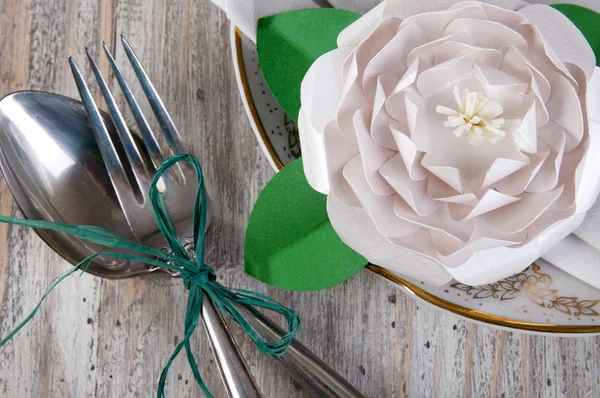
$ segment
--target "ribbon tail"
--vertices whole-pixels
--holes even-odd
[[[4,338],[0,340],[0,348],[2,347],[28,323],[29,323],[36,314],[41,307],[44,301],[49,294],[65,279],[70,276],[74,273],[81,269],[84,271],[91,262],[97,255],[92,255],[83,260],[73,268],[60,274],[50,285],[42,296],[35,308],[31,311],[29,315],[17,326]]]
[[[185,326],[187,335],[191,336],[196,329],[198,325],[203,303],[203,290],[197,286],[195,288],[191,289],[188,301],[188,310],[186,313]],[[191,349],[188,337],[185,347],[189,364],[193,374],[199,386],[200,386],[207,397],[212,397],[200,375],[197,363]]]
[[[159,381],[157,392],[157,398],[165,398],[165,392],[164,394],[166,380],[169,370],[174,360],[184,347],[185,348],[191,369],[198,384],[206,397],[211,398],[213,397],[201,377],[195,359],[191,350],[190,339],[198,324],[200,313],[202,309],[202,289],[198,287],[190,289],[188,296],[188,301],[186,311],[185,328],[185,334],[182,340],[176,347],[162,371]]]

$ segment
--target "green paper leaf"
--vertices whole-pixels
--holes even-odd
[[[248,274],[270,285],[290,290],[303,291],[311,291],[323,289],[336,285],[350,278],[368,264],[367,260],[355,252],[343,243],[331,225],[326,210],[326,196],[313,190],[306,180],[303,169],[302,159],[298,159],[281,170],[264,188],[253,209],[246,234],[245,245],[245,269]]]
[[[587,8],[570,4],[557,4],[551,6],[553,7],[562,13],[574,23],[583,34],[594,51],[596,58],[597,66],[600,66],[600,14]]]
[[[297,122],[300,105],[300,85],[306,73],[314,61],[323,54],[337,48],[337,36],[346,27],[362,16],[357,13],[340,9],[322,8],[298,10],[278,14],[260,19],[258,23],[257,38],[257,48],[260,66],[265,79],[275,98],[283,109],[293,120]]]

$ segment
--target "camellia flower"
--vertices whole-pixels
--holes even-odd
[[[302,83],[299,125],[306,177],[313,188],[328,195],[328,211],[332,224],[344,242],[378,266],[433,284],[444,284],[453,277],[467,285],[490,283],[523,270],[577,228],[598,196],[600,171],[598,151],[600,109],[588,109],[588,85],[595,85],[589,95],[599,91],[594,54],[581,32],[559,11],[544,5],[532,5],[519,0],[439,1],[387,0],[340,33],[337,49],[323,55],[313,64]]]

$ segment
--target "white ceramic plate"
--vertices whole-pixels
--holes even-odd
[[[543,260],[539,260],[525,271],[494,284],[482,286],[465,286],[454,281],[440,287],[431,287],[419,281],[400,277],[380,267],[368,266],[371,271],[402,287],[408,292],[438,307],[474,321],[480,322],[503,328],[541,334],[565,335],[600,334],[600,291],[569,275]],[[259,67],[255,44],[232,26],[231,39],[235,71],[239,89],[247,113],[259,142],[275,169],[280,169],[301,155],[297,126],[281,109],[269,90]]]

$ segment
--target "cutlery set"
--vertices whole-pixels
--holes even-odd
[[[17,204],[26,218],[78,225],[95,225],[148,246],[164,250],[167,244],[156,223],[149,197],[151,181],[166,157],[185,152],[185,145],[172,119],[138,58],[124,36],[120,42],[160,126],[160,131],[153,131],[108,47],[103,42],[103,50],[137,126],[138,134],[129,129],[113,95],[90,52],[86,50],[87,58],[108,109],[108,114],[99,109],[74,59],[68,59],[82,102],[58,95],[41,92],[16,92],[0,100],[0,169]],[[230,397],[258,397],[262,394],[217,306],[205,293],[201,315],[226,389]],[[272,357],[315,397],[358,397],[363,396],[300,343],[293,341],[284,355]],[[179,240],[190,255],[194,254],[192,235],[195,192],[198,188],[194,171],[188,164],[172,167],[157,183],[161,201],[168,212]],[[124,278],[162,271],[174,277],[180,276],[178,272],[137,261],[119,260],[106,256],[98,256],[86,271],[97,276],[113,279]],[[61,232],[35,229],[39,236],[55,251],[74,265],[93,254],[102,251],[101,247]],[[238,304],[234,305],[256,333],[268,341],[277,340],[284,332],[262,314],[248,306]],[[168,151],[160,150],[160,137],[166,142]],[[210,211],[210,200],[205,204]]]

